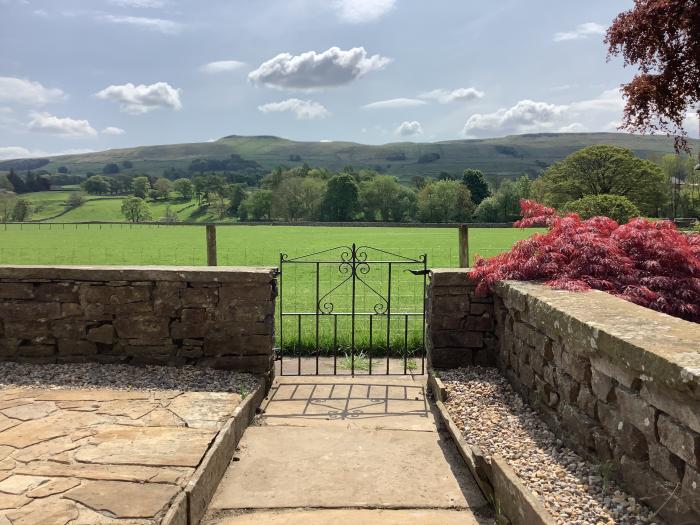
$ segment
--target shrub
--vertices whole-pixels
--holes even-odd
[[[588,219],[597,216],[602,216],[611,218],[620,224],[625,224],[631,219],[640,215],[639,209],[626,197],[617,195],[603,194],[599,195],[589,195],[568,203],[563,209],[563,211],[577,214],[583,219]]]
[[[548,224],[552,227],[546,234],[536,234],[526,240],[516,243],[510,251],[489,259],[478,258],[471,276],[478,282],[477,292],[482,294],[492,289],[495,282],[507,279],[530,281],[538,280],[556,288],[577,291],[591,289],[601,290],[646,307],[695,322],[700,322],[700,234],[685,234],[677,230],[674,224],[668,221],[653,221],[637,218],[622,226],[608,217],[595,217],[585,220],[574,214],[558,218],[552,210],[532,201],[522,201],[523,226]]]

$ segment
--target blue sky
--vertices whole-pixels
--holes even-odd
[[[632,6],[629,0],[552,1],[519,0],[225,0],[0,0],[0,158],[145,145],[204,141],[230,134],[271,134],[299,140],[347,140],[368,143],[447,140],[541,131],[612,131],[621,118],[622,101],[616,88],[635,72],[622,67],[620,59],[607,62],[602,33],[617,13]]]

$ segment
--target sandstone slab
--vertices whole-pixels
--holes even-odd
[[[94,510],[102,512],[106,511],[120,518],[146,518],[155,516],[168,505],[178,492],[178,488],[174,486],[163,484],[118,482],[114,481],[90,481],[85,481],[79,486],[67,492],[65,497],[76,501]]]

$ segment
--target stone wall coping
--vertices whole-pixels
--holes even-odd
[[[246,282],[269,281],[277,275],[278,269],[273,267],[183,266],[61,266],[36,265],[0,265],[0,279],[11,280],[33,280],[38,279],[59,280],[94,281],[177,281],[200,282],[232,282],[237,283]]]
[[[502,297],[505,302],[521,310],[526,309],[543,330],[559,332],[563,337],[576,338],[580,341],[579,347],[589,346],[592,352],[601,352],[614,362],[636,371],[645,380],[658,382],[679,390],[697,390],[700,386],[700,325],[643,307],[601,291],[573,292],[554,289],[541,283],[514,281],[503,281],[496,284],[496,294]]]

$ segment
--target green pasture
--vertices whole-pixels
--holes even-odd
[[[318,297],[328,314],[319,318],[319,347],[338,348],[341,355],[349,347],[352,321],[349,316],[339,315],[350,310],[352,294],[352,280],[345,281],[348,267],[341,264],[345,247],[353,245],[378,248],[383,251],[365,249],[367,264],[359,267],[355,293],[356,311],[362,313],[355,318],[356,348],[369,349],[370,317],[372,317],[372,352],[387,353],[387,316],[370,314],[386,312],[389,282],[388,261],[392,261],[391,298],[390,354],[402,353],[405,347],[410,354],[422,345],[423,278],[407,271],[423,269],[423,262],[410,262],[426,254],[428,267],[458,267],[458,234],[454,228],[249,226],[221,225],[217,228],[218,264],[224,266],[280,266],[280,252],[286,253],[289,261],[318,251],[323,253],[299,260],[313,263],[283,263],[282,284],[283,312],[288,313],[314,313],[316,304],[316,260],[318,264]],[[0,225],[0,264],[92,265],[206,265],[205,230],[202,226],[61,224],[42,223]],[[535,229],[485,228],[470,230],[470,253],[472,262],[476,254],[488,257],[509,249],[513,243],[534,233]],[[315,315],[287,315],[283,327],[285,346],[293,352],[313,352],[316,347]]]

